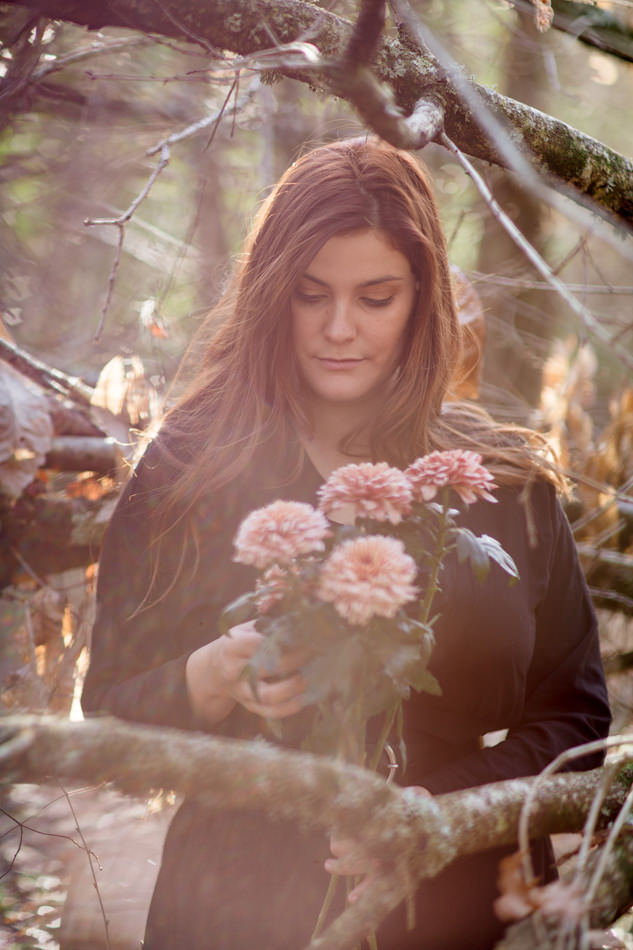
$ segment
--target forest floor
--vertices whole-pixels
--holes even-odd
[[[96,950],[110,946],[111,950],[136,950],[140,947],[148,906],[158,868],[166,827],[175,807],[173,803],[141,801],[125,797],[108,788],[61,789],[53,786],[15,785],[1,803],[0,830],[0,950]]]

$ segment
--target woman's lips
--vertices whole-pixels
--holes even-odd
[[[323,367],[327,369],[343,371],[347,369],[351,369],[363,362],[363,358],[349,358],[343,359],[323,357],[317,357],[317,362]]]

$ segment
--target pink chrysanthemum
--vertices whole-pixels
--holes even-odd
[[[497,501],[488,491],[496,487],[492,474],[481,464],[482,458],[478,453],[464,450],[451,450],[447,451],[436,451],[418,459],[405,471],[412,485],[415,500],[427,502],[434,498],[439,488],[448,486],[455,490],[467,505],[481,499],[493,502]]]
[[[288,571],[276,564],[274,564],[266,570],[262,577],[257,579],[256,584],[256,591],[257,595],[256,603],[258,611],[261,615],[267,613],[278,603],[282,600],[287,590],[288,584]]]
[[[317,595],[323,600],[332,603],[339,615],[352,624],[365,625],[374,616],[393,617],[401,606],[415,598],[418,592],[413,583],[417,570],[415,562],[405,551],[402,542],[396,539],[380,535],[361,537],[342,542],[331,554],[323,566],[317,591]]]
[[[240,525],[235,540],[235,561],[264,569],[276,564],[288,564],[299,556],[324,550],[324,539],[329,535],[328,522],[324,515],[306,503],[278,500],[249,514]]]
[[[369,463],[349,464],[334,471],[319,491],[320,503],[319,508],[327,514],[345,505],[353,505],[354,515],[397,524],[411,510],[412,488],[404,472],[383,462],[375,464]]]

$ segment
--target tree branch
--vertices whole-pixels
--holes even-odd
[[[510,218],[502,210],[482,178],[473,166],[445,133],[441,133],[439,140],[448,150],[452,152],[473,181],[494,216],[541,275],[560,295],[590,333],[612,350],[623,363],[633,369],[633,355],[621,348],[615,348],[611,336],[584,305],[570,293],[564,282],[560,280],[537,251],[526,239]]]
[[[150,789],[168,788],[218,809],[259,810],[271,816],[295,820],[311,826],[342,829],[348,836],[361,837],[368,852],[379,856],[386,872],[355,906],[348,909],[310,949],[350,947],[423,877],[433,877],[460,855],[472,854],[496,845],[515,844],[520,811],[535,779],[518,779],[428,799],[388,783],[371,772],[324,757],[284,749],[261,741],[245,742],[146,726],[137,726],[104,717],[77,723],[45,716],[9,715],[0,718],[0,772],[5,782],[86,781],[111,782],[127,794],[142,795]],[[602,782],[602,770],[586,773],[558,775],[541,781],[530,816],[530,833],[535,836],[556,831],[578,831]],[[625,799],[633,777],[629,756],[607,793],[600,811],[601,826],[614,819]]]
[[[75,0],[26,0],[24,5],[52,18],[69,20],[95,29],[111,25],[190,40],[194,37],[211,47],[245,55],[268,50],[272,34],[280,45],[309,39],[321,54],[323,67],[320,73],[313,68],[297,74],[296,66],[279,68],[281,72],[310,83],[320,82],[327,88],[352,100],[356,93],[352,83],[349,96],[343,82],[333,81],[331,65],[342,61],[354,31],[351,23],[304,0],[190,0],[176,5],[173,0],[105,0],[86,2]],[[633,162],[562,122],[474,83],[469,84],[494,114],[521,137],[536,165],[572,186],[575,195],[585,195],[627,225],[633,224]],[[420,99],[443,105],[447,133],[463,152],[496,164],[506,164],[481,127],[477,116],[458,96],[434,58],[395,39],[387,39],[378,52],[373,71],[377,81],[389,86],[397,107],[403,115],[410,115]],[[402,147],[412,147],[396,136],[401,126],[397,125],[390,141]]]
[[[0,359],[6,362],[25,376],[44,388],[64,397],[87,410],[90,419],[102,432],[116,439],[124,454],[128,456],[132,454],[127,425],[110,411],[91,403],[95,391],[78,377],[71,376],[55,368],[51,367],[7,340],[0,338]]]
[[[49,366],[42,361],[29,354],[10,341],[0,337],[0,359],[6,362],[23,375],[45,388],[63,396],[84,407],[89,406],[93,390],[78,377],[70,376],[57,369]]]
[[[352,67],[359,67],[371,65],[379,49],[382,34],[385,24],[385,12],[386,0],[361,0],[361,7],[354,30],[344,55],[344,59]]]
[[[591,3],[585,3],[578,0],[553,0],[552,6],[554,13],[552,27],[575,37],[581,42],[628,62],[633,62],[633,29],[609,11],[598,7]],[[518,9],[526,11],[533,10],[530,0],[513,0],[513,5]]]

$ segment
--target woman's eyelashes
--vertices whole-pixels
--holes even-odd
[[[370,297],[364,297],[360,299],[362,303],[370,307],[376,308],[385,307],[391,304],[395,298],[395,294],[392,294],[386,297],[378,297],[374,298]]]
[[[296,290],[294,294],[295,299],[304,304],[316,304],[325,300],[326,296],[322,294],[314,294],[307,292]]]
[[[303,291],[297,290],[294,295],[296,300],[305,305],[318,305],[328,300],[328,296],[324,294],[315,294]],[[379,308],[388,306],[395,300],[395,294],[391,294],[385,297],[373,297],[363,296],[359,298],[361,304],[370,308]]]

